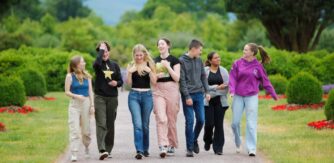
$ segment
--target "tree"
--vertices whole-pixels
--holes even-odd
[[[91,11],[88,7],[84,6],[82,2],[85,0],[47,0],[46,3],[46,11],[47,11],[54,16],[60,21],[64,21],[69,19],[71,16],[72,18],[79,17],[85,17],[89,15]]]
[[[259,19],[267,31],[270,42],[278,49],[285,49],[290,51],[305,52],[315,49],[316,46],[319,41],[321,33],[325,28],[333,23],[334,17],[334,0],[297,0],[293,2],[289,0],[250,0],[246,1],[240,0],[226,0],[227,11],[235,12],[240,19],[247,20],[251,18],[255,18]]]
[[[156,8],[160,6],[168,6],[172,11],[177,13],[188,12],[195,13],[197,16],[202,17],[206,15],[207,13],[212,12],[217,13],[226,17],[225,2],[224,0],[191,0],[193,1],[185,0],[171,0],[167,1],[163,0],[148,0],[143,9],[140,13],[146,18],[151,18],[153,15]]]
[[[35,20],[39,19],[42,16],[43,12],[43,11],[40,5],[40,1],[38,0],[1,0],[0,11],[0,19],[1,19],[9,15],[15,15],[21,19],[28,18],[28,17]]]

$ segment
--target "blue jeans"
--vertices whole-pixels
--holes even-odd
[[[149,127],[150,115],[152,111],[153,107],[152,91],[147,91],[143,92],[131,90],[128,97],[128,104],[130,112],[131,112],[134,131],[134,139],[135,147],[137,152],[141,152],[148,151],[149,147]]]
[[[203,127],[205,118],[204,103],[204,95],[201,91],[197,93],[192,93],[190,94],[192,101],[193,99],[193,104],[194,105],[190,106],[186,104],[186,99],[182,96],[183,110],[184,114],[186,123],[185,129],[186,141],[187,150],[193,151],[194,142],[197,142],[198,137]],[[196,122],[195,128],[193,127],[194,125],[194,114],[195,112]]]
[[[240,147],[241,143],[240,132],[240,123],[244,109],[246,113],[246,145],[248,152],[256,153],[257,133],[257,128],[258,106],[258,94],[251,96],[240,96],[236,95],[233,97],[232,108],[232,128],[235,138],[235,143],[237,147]]]

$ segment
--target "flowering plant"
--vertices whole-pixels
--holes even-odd
[[[27,114],[27,113],[35,111],[32,107],[28,106],[18,107],[20,106],[9,106],[7,107],[1,107],[0,109],[0,113],[2,113],[6,112],[12,114],[14,113]]]
[[[319,120],[321,121],[317,121],[311,122],[307,124],[308,126],[319,130],[322,129],[326,128],[330,129],[334,129],[334,125],[333,121],[329,120],[331,121],[323,120]]]
[[[306,104],[302,105],[290,104],[277,105],[272,107],[273,110],[276,111],[285,110],[289,111],[293,111],[297,110],[310,108],[314,110],[322,108],[325,104],[323,101],[322,103],[314,104]]]
[[[6,130],[5,126],[1,121],[0,123],[0,132],[2,132]]]

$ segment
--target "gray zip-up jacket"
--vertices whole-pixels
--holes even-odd
[[[228,90],[228,86],[221,90],[216,88],[219,86],[217,85],[209,85],[209,93],[212,99],[213,98],[217,96],[220,96],[221,105],[224,107],[229,107],[227,99]],[[224,67],[220,66],[219,67],[220,73],[223,79],[224,84],[228,85],[229,81],[229,76],[228,72]],[[210,67],[206,67],[204,68],[206,73],[207,78],[208,78],[210,71]],[[204,102],[205,106],[207,106],[209,105],[208,100],[207,102],[204,98]]]
[[[199,58],[190,58],[187,54],[187,53],[182,55],[179,59],[181,64],[181,70],[180,85],[180,89],[182,96],[183,96],[187,99],[191,98],[189,93],[198,93],[196,92],[208,93],[209,89],[206,74],[204,70],[204,66],[201,59]]]

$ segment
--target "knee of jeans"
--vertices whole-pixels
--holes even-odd
[[[186,120],[185,122],[186,126],[193,126],[194,123],[193,120]]]
[[[239,123],[237,122],[233,122],[231,125],[232,128],[235,129],[239,126]]]
[[[203,126],[204,125],[204,121],[206,120],[203,119],[198,119],[197,124],[198,122],[198,124]]]
[[[142,131],[143,130],[143,126],[140,124],[134,124],[134,130],[138,131]]]

